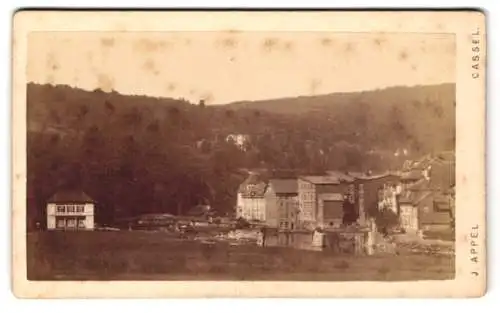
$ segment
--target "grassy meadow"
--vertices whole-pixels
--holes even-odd
[[[441,280],[454,278],[454,257],[411,254],[366,256],[336,255],[330,252],[307,251],[278,247],[261,247],[249,245],[232,246],[226,243],[206,244],[198,241],[177,238],[167,233],[158,232],[125,231],[121,232],[43,232],[27,233],[28,280],[236,280],[363,281]]]

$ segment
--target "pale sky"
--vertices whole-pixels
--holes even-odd
[[[366,90],[402,85],[424,85],[455,82],[455,37],[448,34],[404,34],[305,32],[142,32],[126,33],[92,32],[86,33],[53,32],[30,34],[27,76],[30,82],[64,84],[88,90],[92,90],[99,87],[106,91],[113,89],[122,94],[136,94],[165,97],[184,98],[196,103],[202,98],[209,104],[221,104],[235,101],[267,99]]]

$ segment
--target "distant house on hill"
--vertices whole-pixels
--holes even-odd
[[[250,136],[249,135],[241,134],[231,134],[226,137],[226,141],[235,145],[240,149],[244,151],[246,150],[247,143],[249,142],[250,138]]]
[[[297,179],[270,179],[265,195],[266,201],[266,223],[268,226],[275,227],[282,229],[294,229],[297,227],[298,207],[298,186]]]
[[[55,194],[48,200],[47,207],[47,230],[94,230],[94,216],[95,212],[94,205],[94,201],[86,194],[80,190],[61,190]]]

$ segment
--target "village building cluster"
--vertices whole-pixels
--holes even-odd
[[[436,232],[453,230],[455,217],[455,152],[445,152],[433,156],[429,155],[417,161],[406,161],[401,171],[376,174],[372,173],[328,171],[323,175],[305,175],[283,178],[270,177],[260,172],[251,172],[239,187],[236,200],[235,217],[280,231],[288,231],[337,230],[352,225],[371,228],[374,221],[388,211],[397,221],[397,228],[407,233],[420,234],[424,232]],[[49,230],[94,230],[95,203],[85,192],[64,190],[57,193],[48,201],[46,209],[46,225]],[[184,219],[194,221],[193,216],[200,216],[202,223],[207,216],[212,220],[213,211],[210,205],[199,205],[191,210]],[[183,217],[162,214],[161,218],[169,221],[181,219]]]
[[[239,186],[236,207],[236,217],[263,224],[268,227],[284,230],[317,229],[337,229],[348,225],[369,226],[368,221],[379,216],[381,212],[390,212],[397,218],[399,230],[417,234],[423,231],[435,231],[450,230],[454,227],[455,165],[453,152],[446,152],[433,156],[427,156],[417,161],[406,161],[401,171],[378,174],[368,173],[330,171],[321,176],[301,176],[290,178],[273,178],[267,179],[260,173],[250,172],[248,178]]]

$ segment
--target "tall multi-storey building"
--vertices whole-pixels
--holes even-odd
[[[291,230],[297,228],[299,207],[298,190],[297,179],[270,179],[265,196],[266,198],[266,224],[272,227]]]

